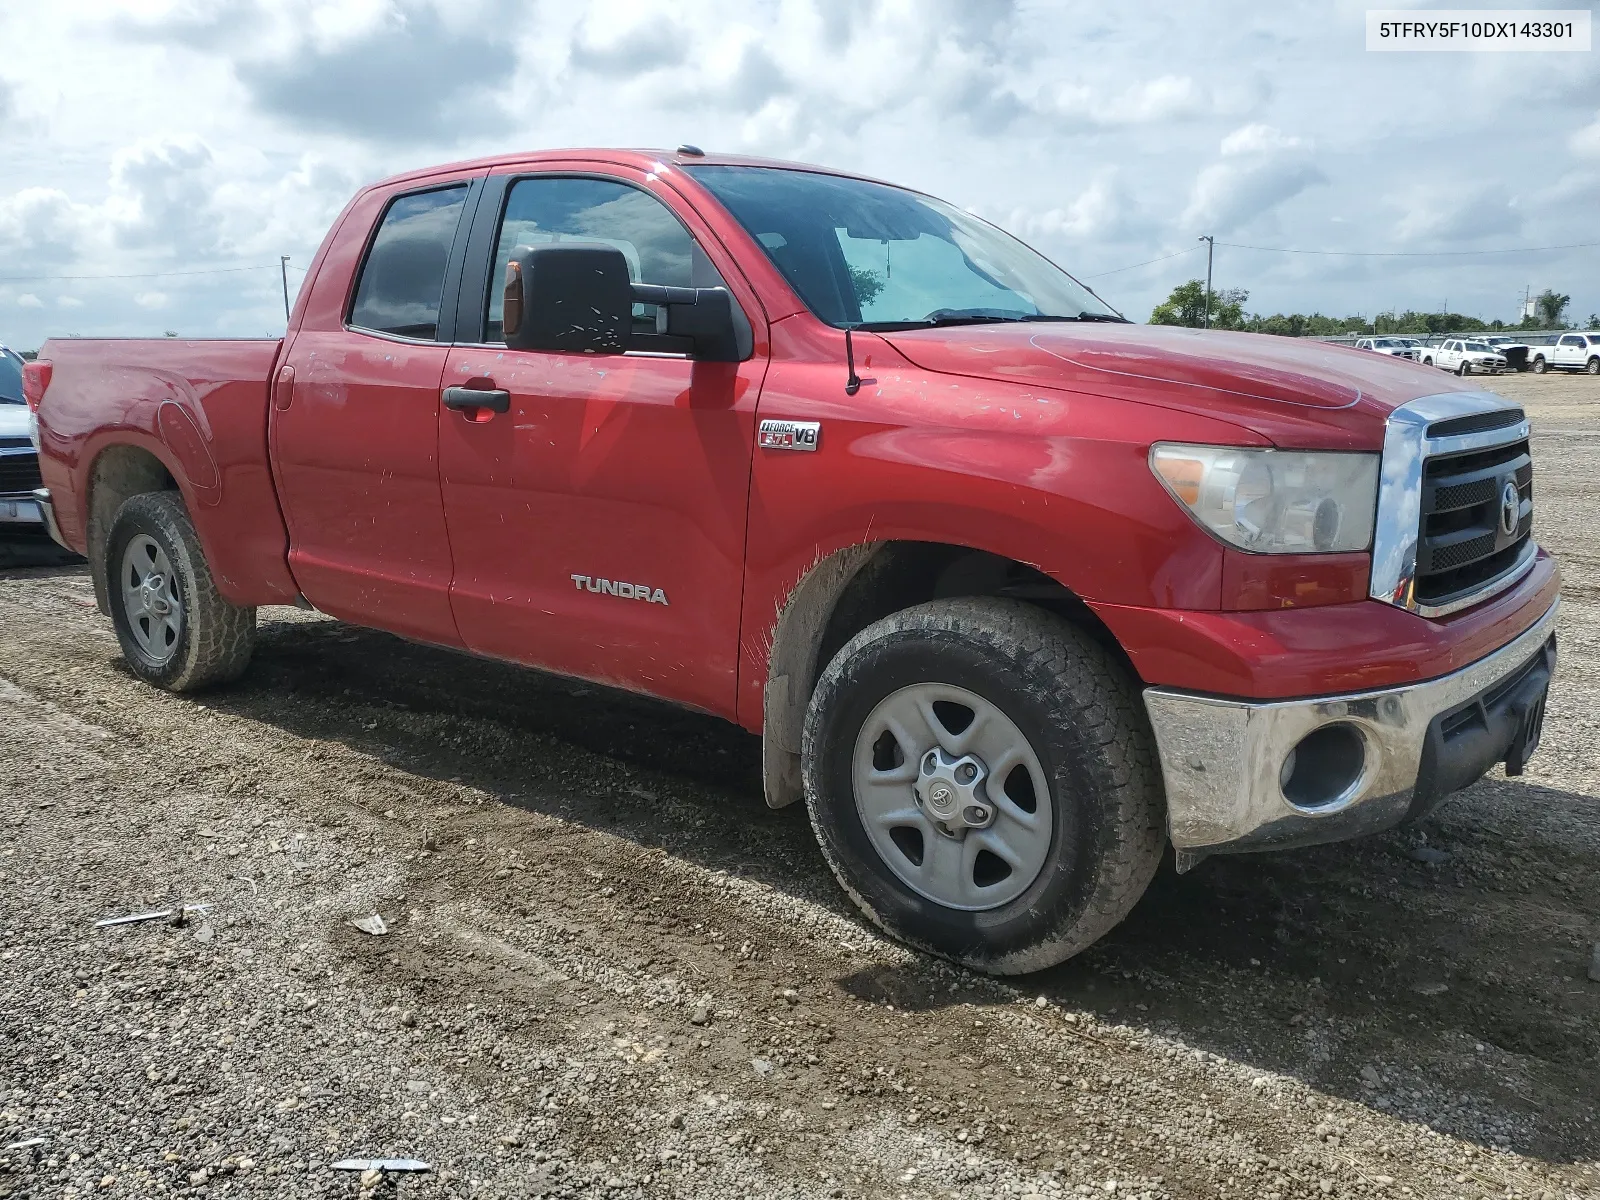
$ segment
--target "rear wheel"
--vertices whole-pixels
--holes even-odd
[[[1536,356],[1531,363],[1531,369],[1535,374],[1545,374],[1548,368],[1544,356]]]
[[[1592,376],[1600,376],[1600,356],[1589,358],[1586,367],[1586,373]]]
[[[172,691],[187,691],[237,678],[247,667],[254,645],[256,609],[232,606],[218,594],[194,529],[177,492],[155,492],[131,496],[116,513],[106,545],[105,569],[114,624],[127,664],[142,680]]]
[[[1016,602],[976,598],[928,603],[890,616],[863,631],[838,653],[822,675],[808,710],[802,753],[807,807],[825,857],[848,894],[875,923],[895,937],[987,973],[1014,974],[1052,966],[1087,947],[1122,919],[1142,894],[1158,865],[1164,844],[1164,809],[1152,738],[1137,692],[1121,666],[1094,640],[1050,613]]]

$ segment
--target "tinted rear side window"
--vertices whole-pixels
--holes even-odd
[[[432,339],[436,337],[447,263],[469,186],[464,185],[396,198],[387,209],[363,267],[349,321],[352,326],[411,338]]]

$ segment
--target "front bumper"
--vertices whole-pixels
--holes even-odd
[[[38,531],[46,528],[48,524],[41,507],[34,494],[28,493],[0,495],[0,538]]]
[[[1453,674],[1419,683],[1375,691],[1284,701],[1230,700],[1154,687],[1143,693],[1158,746],[1167,797],[1171,840],[1183,858],[1214,852],[1277,849],[1348,839],[1381,830],[1432,808],[1445,794],[1466,786],[1512,753],[1530,719],[1530,709],[1541,701],[1555,665],[1556,600],[1538,621],[1506,645]],[[1308,757],[1297,765],[1285,766],[1292,751]],[[1315,743],[1303,740],[1322,731]]]

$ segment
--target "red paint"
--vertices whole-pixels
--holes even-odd
[[[1511,641],[1545,613],[1558,594],[1559,573],[1554,560],[1542,552],[1534,568],[1517,587],[1475,608],[1438,621],[1423,619],[1385,603],[1370,600],[1298,610],[1205,613],[1099,604],[1091,605],[1126,650],[1146,684],[1243,697],[1286,698],[1385,688],[1452,673]]]
[[[298,591],[285,561],[287,541],[268,462],[266,386],[280,343],[270,340],[109,340],[71,339],[46,342],[45,352],[53,363],[53,380],[38,413],[43,483],[50,489],[64,537],[80,552],[87,548],[86,501],[93,464],[101,452],[116,444],[145,449],[163,464],[184,496],[220,592],[233,603],[248,605],[291,602]],[[199,444],[175,449],[162,433],[160,413],[167,403],[181,410]]]
[[[408,174],[361,191],[338,218],[314,260],[283,342],[50,341],[43,352],[57,373],[40,410],[44,474],[68,539],[83,546],[85,492],[95,454],[119,442],[149,449],[178,480],[226,596],[238,603],[282,602],[301,590],[317,607],[355,622],[648,692],[759,726],[772,629],[793,588],[822,556],[882,539],[930,540],[978,548],[1030,564],[1075,591],[1102,616],[1148,682],[1263,698],[1386,685],[1444,673],[1505,643],[1548,607],[1557,579],[1548,559],[1512,593],[1441,622],[1366,601],[1366,555],[1273,559],[1227,550],[1197,527],[1152,478],[1146,456],[1153,441],[1376,451],[1388,411],[1416,396],[1476,386],[1400,360],[1290,338],[1099,324],[924,330],[856,338],[863,387],[846,395],[843,334],[816,322],[759,248],[669,156],[619,150],[505,156]],[[649,190],[678,214],[722,273],[755,330],[755,356],[736,367],[665,358],[550,355],[404,341],[344,329],[355,273],[374,222],[395,194],[487,174],[576,171],[612,176]],[[815,454],[755,449],[757,416],[822,422]],[[469,385],[510,391],[511,411],[445,409],[440,389]],[[50,363],[30,365],[30,388],[49,384]]]

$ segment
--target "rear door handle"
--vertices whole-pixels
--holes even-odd
[[[506,390],[482,390],[463,387],[450,387],[443,390],[442,399],[445,406],[453,410],[485,409],[500,413],[508,412],[510,405],[510,393]]]

